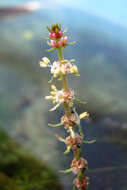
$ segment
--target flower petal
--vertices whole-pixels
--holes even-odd
[[[89,117],[89,113],[87,112],[83,112],[83,113],[79,115],[80,120],[81,119],[86,119],[84,118]]]
[[[42,59],[45,64],[49,64],[50,62],[50,61],[47,57],[43,57]]]
[[[61,104],[56,104],[54,107],[49,110],[49,111],[53,111],[57,109],[60,105]]]
[[[47,67],[47,64],[44,62],[40,61],[40,63],[39,61],[40,67],[45,68]]]

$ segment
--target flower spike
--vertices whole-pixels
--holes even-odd
[[[68,42],[68,36],[66,33],[68,29],[62,30],[61,24],[56,23],[50,27],[46,26],[49,33],[48,37],[45,37],[45,40],[47,40],[47,44],[50,48],[45,51],[50,52],[56,50],[58,53],[58,60],[55,60],[51,63],[47,57],[43,57],[39,63],[41,68],[45,68],[48,67],[52,76],[48,82],[51,86],[51,90],[49,95],[44,98],[47,100],[51,100],[54,105],[55,106],[48,111],[55,111],[58,107],[63,106],[65,112],[61,119],[60,123],[54,124],[49,123],[48,126],[55,128],[63,125],[66,131],[67,136],[65,139],[57,134],[56,135],[57,139],[65,144],[66,148],[64,154],[68,154],[71,150],[74,154],[74,158],[72,161],[71,166],[72,167],[68,169],[59,171],[62,173],[68,173],[73,172],[76,176],[73,182],[73,190],[88,190],[89,181],[88,174],[88,162],[82,156],[82,144],[90,144],[95,142],[95,140],[88,141],[84,139],[84,135],[80,121],[81,119],[85,119],[90,116],[88,112],[84,112],[79,115],[75,108],[75,102],[82,104],[86,104],[88,102],[83,102],[78,99],[75,94],[74,90],[68,87],[68,83],[67,76],[69,75],[80,76],[77,65],[74,59],[68,60],[69,59],[64,59],[63,55],[63,51],[68,45],[72,45],[76,43],[76,41]],[[62,85],[61,89],[57,89],[57,86],[52,83],[54,79],[58,80]]]

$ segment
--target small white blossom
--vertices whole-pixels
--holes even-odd
[[[39,62],[41,68],[42,66],[43,68],[48,66],[50,62],[50,61],[47,57],[43,57],[42,59],[43,60]]]

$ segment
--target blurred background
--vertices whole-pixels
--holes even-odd
[[[78,114],[84,111],[90,112],[90,119],[81,122],[87,140],[96,139],[96,143],[89,145],[85,145],[83,155],[88,160],[89,166],[89,175],[91,179],[90,190],[126,190],[127,184],[127,1],[123,0],[69,0],[42,0],[38,1],[20,0],[1,0],[0,3],[0,186],[2,190],[70,190],[72,187],[72,174],[61,175],[57,170],[69,168],[72,160],[72,154],[66,155],[62,155],[66,147],[56,139],[55,134],[58,133],[65,138],[66,134],[64,128],[54,129],[47,126],[49,122],[55,123],[59,122],[60,117],[63,113],[63,108],[51,113],[47,112],[52,105],[44,100],[44,96],[48,94],[50,88],[47,81],[50,79],[49,71],[40,69],[38,63],[42,56],[46,56],[53,61],[57,58],[56,52],[46,53],[45,51],[48,47],[46,41],[42,40],[44,36],[49,35],[45,27],[55,23],[61,23],[63,28],[68,27],[69,42],[76,40],[77,44],[68,47],[64,53],[66,59],[76,59],[76,64],[78,65],[81,76],[80,78],[69,78],[69,83],[75,89],[77,96],[89,103],[86,105],[77,105]]]

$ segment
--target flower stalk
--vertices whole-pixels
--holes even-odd
[[[68,154],[72,149],[74,155],[74,159],[72,161],[71,166],[70,168],[60,172],[65,173],[73,172],[76,176],[73,182],[74,186],[73,189],[84,190],[88,190],[89,180],[87,176],[88,170],[88,162],[82,156],[81,158],[82,152],[82,144],[85,143],[91,143],[94,141],[87,141],[84,139],[84,135],[80,123],[80,119],[84,119],[88,117],[90,115],[86,112],[81,113],[83,114],[78,115],[78,112],[77,114],[74,104],[76,100],[79,103],[83,103],[84,105],[84,102],[80,101],[75,95],[74,91],[68,87],[67,75],[72,74],[76,76],[80,76],[78,70],[77,66],[74,64],[75,60],[68,60],[64,59],[63,52],[63,51],[68,45],[72,45],[76,42],[68,43],[68,36],[65,34],[67,30],[63,31],[62,32],[61,25],[59,24],[53,24],[51,28],[47,26],[47,28],[49,32],[49,36],[44,39],[48,40],[48,44],[50,47],[49,51],[57,50],[58,56],[58,60],[54,62],[53,61],[52,65],[49,59],[45,57],[42,58],[42,61],[40,61],[40,67],[44,68],[49,67],[50,69],[51,74],[53,75],[51,81],[50,79],[50,83],[52,83],[54,79],[56,79],[62,83],[62,87],[59,91],[57,88],[54,84],[51,84],[51,90],[50,95],[45,97],[45,99],[50,100],[56,105],[49,111],[53,111],[55,110],[61,105],[63,105],[65,112],[61,119],[60,123],[58,124],[49,124],[49,126],[53,127],[57,127],[64,126],[68,136],[64,139],[58,135],[55,136],[62,142],[65,143],[66,147],[67,147],[64,153],[64,154]],[[77,133],[75,129],[77,127],[78,131]]]
[[[64,91],[67,91],[68,89],[67,76],[65,75],[63,75],[63,87]],[[67,116],[70,116],[71,112],[69,106],[65,101],[64,104],[64,108]],[[58,55],[59,61],[60,61],[64,60],[63,53],[63,52],[62,48],[58,48]]]

